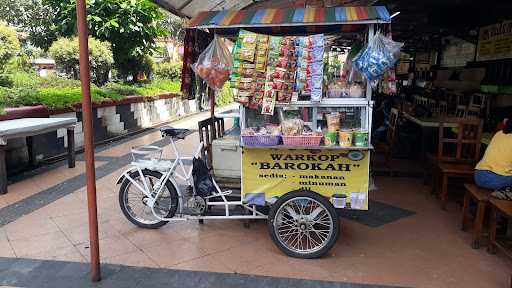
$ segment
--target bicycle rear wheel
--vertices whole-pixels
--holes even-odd
[[[136,188],[130,180],[124,179],[119,191],[119,202],[122,212],[129,221],[138,226],[143,228],[156,229],[168,223],[168,221],[164,221],[156,217],[153,213],[151,208],[148,204],[148,198],[143,192]],[[178,205],[178,196],[175,188],[168,180],[162,189],[163,189],[159,197],[156,201],[154,209],[159,218],[171,218],[175,215]],[[154,186],[162,176],[161,172],[147,170],[143,170],[142,173],[151,191],[155,191]],[[134,171],[128,175],[143,188],[142,177],[138,171]]]

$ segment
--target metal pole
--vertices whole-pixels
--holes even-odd
[[[208,88],[208,91],[210,102],[211,119],[215,117],[215,90],[211,88]]]
[[[86,0],[76,0],[77,22],[79,40],[80,62],[80,73],[82,97],[82,113],[83,119],[84,141],[86,168],[87,194],[89,226],[90,249],[91,269],[91,281],[96,282],[101,279],[100,270],[99,240],[98,233],[97,205],[95,179],[94,148],[93,140],[92,109],[90,87],[89,57],[88,54],[88,36],[86,16]]]

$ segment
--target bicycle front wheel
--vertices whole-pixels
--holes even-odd
[[[130,180],[124,179],[119,191],[119,198],[120,208],[129,221],[138,226],[143,228],[156,229],[168,223],[168,221],[164,221],[156,217],[148,203],[149,198],[143,192],[136,188]],[[172,218],[176,213],[178,205],[178,196],[175,188],[170,182],[166,182],[155,204],[154,211],[159,218]],[[152,193],[156,193],[154,187],[158,181],[162,176],[161,172],[147,170],[143,170],[143,175],[136,171],[130,173],[129,176],[142,187],[144,187],[143,181],[143,177]]]

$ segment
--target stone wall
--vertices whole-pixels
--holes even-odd
[[[109,105],[104,104],[93,108],[93,119],[94,139],[95,143],[101,142],[116,137],[174,120],[193,113],[197,112],[195,100],[183,100],[179,97],[166,98],[150,101],[143,101],[127,103],[113,103]],[[37,164],[50,158],[64,154],[66,152],[67,144],[66,129],[59,129],[59,130],[35,136],[32,137],[33,149],[33,158]],[[7,166],[8,174],[14,174],[29,167],[29,160],[26,138],[8,140],[7,151]],[[78,121],[75,130],[75,137],[76,149],[83,148],[84,136],[82,126],[82,114],[80,109],[70,112],[68,111],[52,113],[46,117],[76,117]],[[29,114],[23,117],[31,117]],[[33,117],[42,117],[38,115]]]

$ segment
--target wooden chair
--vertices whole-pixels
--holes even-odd
[[[477,206],[477,210],[476,215],[473,221],[472,240],[472,249],[479,249],[481,237],[484,221],[486,211],[489,206],[489,201],[491,190],[486,189],[479,187],[474,184],[465,184],[465,191],[464,202],[462,212],[462,222],[461,229],[466,232],[466,227],[470,219],[470,215],[469,210],[470,202],[476,202]]]
[[[476,93],[471,95],[469,106],[471,108],[475,108],[480,110],[481,111],[488,107],[488,103],[487,105],[488,99],[488,94]]]
[[[480,118],[481,114],[481,112],[480,108],[474,107],[468,107],[466,111],[466,112],[465,118]]]
[[[451,178],[472,178],[475,165],[478,161],[480,156],[481,139],[483,127],[483,121],[480,119],[454,119],[448,122],[457,123],[456,138],[451,138],[445,137],[445,123],[441,123],[439,131],[439,144],[438,157],[442,160],[437,163],[437,169],[441,183],[441,189],[440,196],[442,209],[445,210],[446,206],[448,191],[448,180]],[[446,145],[451,145],[456,147],[449,155],[445,155]]]
[[[467,106],[463,105],[457,105],[456,108],[454,115],[455,117],[460,118],[465,118],[467,113]]]
[[[201,157],[207,160],[208,167],[211,169],[212,167],[212,143],[214,139],[220,138],[224,136],[224,119],[220,118],[212,117],[214,118],[209,118],[198,122],[199,140],[204,143],[201,153]]]
[[[377,143],[376,150],[383,153],[385,158],[385,166],[391,171],[392,164],[393,150],[394,145],[396,137],[399,120],[400,113],[398,109],[392,108],[390,112],[388,127],[386,137],[386,141],[383,143]]]
[[[448,112],[448,102],[446,101],[440,101],[439,104],[439,115],[445,117],[447,116]]]

